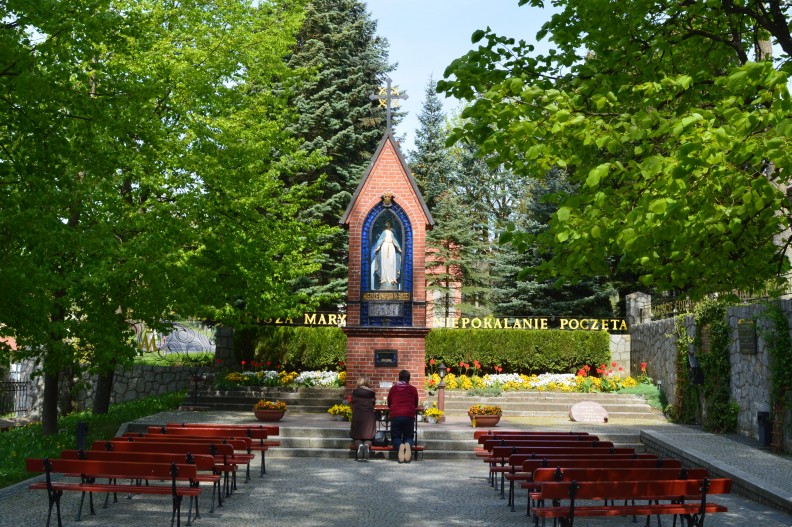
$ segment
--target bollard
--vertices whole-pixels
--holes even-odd
[[[766,411],[760,411],[757,413],[758,429],[758,439],[760,446],[770,446],[771,442],[771,430],[770,413]]]
[[[85,450],[86,446],[88,434],[88,423],[84,422],[78,422],[76,426],[76,450]]]

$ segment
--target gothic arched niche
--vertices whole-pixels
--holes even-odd
[[[369,252],[370,275],[370,288],[373,292],[377,290],[386,291],[397,291],[402,289],[402,268],[404,261],[404,228],[398,217],[389,209],[384,209],[372,223],[370,237],[372,241]]]
[[[361,307],[361,325],[409,325],[411,321],[411,310],[413,243],[411,225],[406,213],[394,202],[384,200],[371,209],[367,216],[362,230],[361,257],[361,290],[363,294],[363,303]]]

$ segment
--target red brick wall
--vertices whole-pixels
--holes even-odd
[[[347,336],[347,395],[353,390],[359,377],[364,374],[372,379],[372,387],[377,393],[377,401],[386,398],[389,389],[380,385],[384,382],[397,382],[399,370],[405,369],[411,372],[411,383],[418,388],[420,401],[426,398],[425,386],[425,337],[427,330],[423,328],[387,328],[365,327],[350,328],[344,329]],[[397,349],[398,367],[374,367],[374,349]]]
[[[425,260],[426,248],[425,242],[428,219],[422,207],[422,201],[416,193],[400,161],[393,144],[389,139],[384,145],[353,205],[348,216],[349,240],[349,275],[346,335],[347,333],[347,393],[351,392],[359,376],[365,374],[372,377],[378,400],[387,396],[387,389],[379,387],[382,382],[397,382],[400,369],[411,371],[411,383],[417,387],[422,401],[426,396],[424,387],[426,318]],[[361,269],[361,244],[363,224],[370,210],[382,201],[382,194],[391,193],[395,202],[405,211],[411,222],[413,235],[413,296],[412,317],[414,328],[377,327],[360,327]],[[398,353],[398,367],[374,367],[374,349],[396,349]]]

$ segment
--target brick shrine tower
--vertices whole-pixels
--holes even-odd
[[[349,259],[347,307],[347,322],[344,331],[347,336],[347,394],[351,393],[360,375],[370,376],[379,401],[386,397],[391,384],[397,382],[399,370],[405,369],[411,372],[411,383],[418,389],[420,399],[425,399],[425,337],[429,330],[426,321],[426,282],[425,278],[426,232],[435,224],[401,153],[390,127],[379,145],[370,165],[362,178],[340,223],[349,230]]]

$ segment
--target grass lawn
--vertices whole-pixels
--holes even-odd
[[[76,413],[59,418],[58,423],[59,433],[49,436],[43,436],[40,423],[15,428],[0,434],[0,489],[33,476],[25,470],[25,459],[31,457],[57,457],[62,450],[76,448],[76,431],[78,423],[85,422],[88,426],[88,435],[86,444],[90,445],[93,441],[114,437],[123,423],[160,412],[177,408],[183,402],[185,395],[184,391],[151,397],[125,403],[113,404],[107,415],[95,415],[89,411]]]

